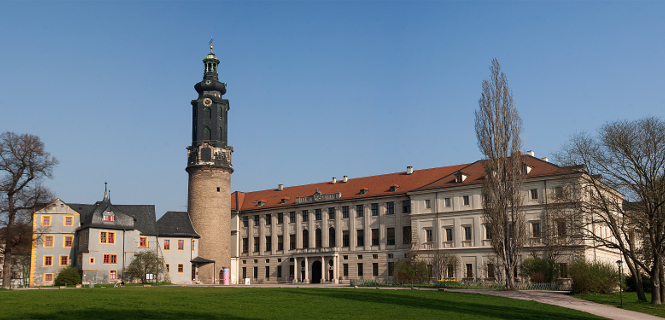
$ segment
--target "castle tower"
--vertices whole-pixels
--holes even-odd
[[[188,212],[194,228],[200,236],[198,257],[215,261],[199,267],[198,279],[204,283],[217,282],[223,267],[231,267],[231,236],[230,225],[231,205],[230,178],[233,171],[231,160],[232,147],[227,146],[227,113],[229,109],[229,101],[221,98],[226,92],[226,84],[218,81],[218,66],[220,62],[214,54],[211,39],[210,52],[203,60],[204,66],[203,80],[194,86],[199,98],[192,100],[192,144],[188,148],[188,160],[186,170],[189,174],[188,189]]]

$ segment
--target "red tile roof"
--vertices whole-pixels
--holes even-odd
[[[410,176],[403,172],[358,178],[349,178],[346,183],[339,179],[334,185],[331,181],[327,182],[289,187],[284,187],[282,191],[272,189],[245,193],[236,191],[232,195],[232,210],[237,210],[238,205],[242,211],[261,209],[292,207],[296,202],[297,197],[304,197],[313,195],[317,189],[323,194],[341,193],[340,201],[401,194],[409,192],[477,184],[481,184],[484,175],[483,160],[474,163],[428,169],[414,170]],[[523,161],[532,168],[528,176],[529,178],[573,173],[572,171],[524,154]],[[469,176],[461,183],[456,183],[454,174],[459,171]],[[396,191],[390,191],[392,186],[399,186]],[[368,189],[367,193],[361,194],[361,189]],[[258,206],[259,201],[266,203],[262,206]],[[285,203],[281,203],[282,199],[289,199]],[[236,206],[236,194],[238,201]]]

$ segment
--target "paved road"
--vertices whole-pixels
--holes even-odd
[[[664,320],[662,318],[646,314],[622,309],[612,306],[600,304],[572,297],[563,292],[547,291],[503,291],[472,289],[449,289],[448,292],[457,292],[483,294],[517,299],[534,301],[568,308],[582,311],[610,319],[623,320]]]

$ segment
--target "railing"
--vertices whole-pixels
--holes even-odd
[[[296,249],[294,253],[296,254],[315,253],[330,253],[341,252],[340,248],[334,247],[324,247],[320,248],[312,248]]]

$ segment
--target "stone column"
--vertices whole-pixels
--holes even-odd
[[[308,259],[309,258],[305,257],[305,279],[302,281],[305,283],[310,283],[309,276],[309,270]]]
[[[334,255],[333,258],[333,283],[337,284],[338,282],[338,260],[339,256],[338,255]]]
[[[326,265],[325,257],[323,256],[321,256],[322,265],[321,268],[321,281],[319,282],[323,283],[325,281],[326,277],[327,270],[326,269]]]
[[[294,273],[292,281],[292,283],[296,283],[298,278],[299,278],[300,271],[298,263],[298,258],[294,257]]]

